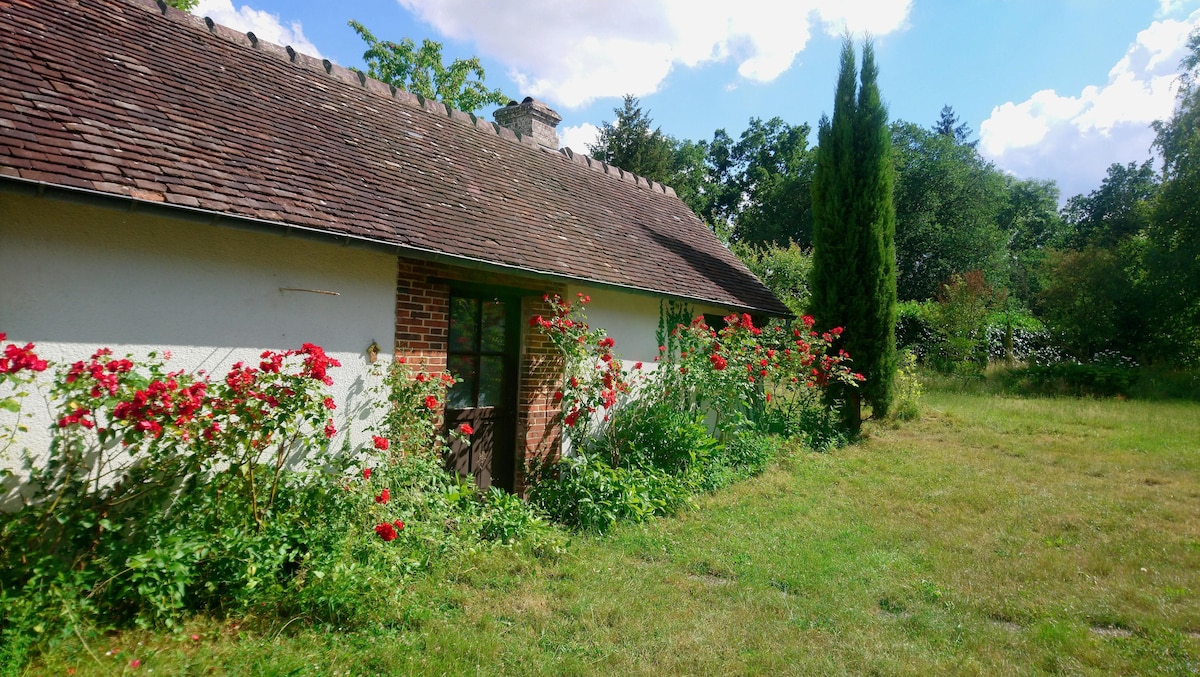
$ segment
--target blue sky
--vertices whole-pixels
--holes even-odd
[[[626,92],[636,94],[664,132],[681,138],[708,139],[720,127],[737,137],[752,117],[780,117],[791,124],[815,123],[831,106],[842,32],[875,35],[881,88],[892,118],[930,125],[947,103],[976,131],[984,156],[1019,177],[1057,180],[1065,198],[1097,188],[1109,163],[1148,160],[1153,136],[1148,123],[1171,114],[1178,63],[1187,34],[1200,26],[1200,0],[686,0],[344,0],[202,0],[195,13],[348,66],[362,67],[363,44],[346,22],[360,20],[381,39],[430,38],[443,42],[447,57],[481,56],[490,85],[517,99],[533,94],[564,116],[559,131],[565,143],[580,151]]]

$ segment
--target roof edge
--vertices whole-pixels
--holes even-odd
[[[795,314],[754,306],[730,304],[726,301],[685,295],[634,285],[624,285],[581,276],[570,276],[548,271],[499,263],[476,258],[456,255],[357,235],[307,227],[279,221],[234,215],[201,208],[142,199],[136,197],[27,179],[0,174],[0,193],[36,197],[46,197],[117,210],[145,213],[217,226],[276,234],[284,233],[324,242],[391,252],[399,256],[472,269],[511,274],[520,277],[559,283],[572,283],[645,295],[713,305],[743,312],[762,313],[773,317],[790,318]],[[148,0],[127,0],[140,3]]]

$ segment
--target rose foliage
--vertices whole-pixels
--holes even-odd
[[[564,457],[537,460],[530,465],[531,500],[568,525],[603,531],[617,521],[639,521],[686,506],[695,491],[710,490],[762,469],[778,448],[778,439],[766,437],[773,432],[814,438],[812,429],[828,419],[825,392],[832,383],[854,385],[863,379],[848,368],[849,355],[831,348],[841,329],[817,332],[810,316],[793,326],[757,327],[749,315],[727,315],[720,330],[709,326],[701,316],[664,329],[655,368],[647,370],[641,362],[628,366],[615,351],[615,341],[603,331],[588,326],[583,309],[590,299],[581,293],[573,304],[557,296],[544,297],[553,313],[532,317],[529,324],[552,342],[566,363],[563,382],[554,394],[570,449]]]
[[[57,369],[37,356],[35,346],[11,344],[0,358],[0,403],[5,411],[19,416],[22,397],[45,372],[54,374],[47,398],[55,413],[49,454],[26,453],[23,472],[4,476],[5,493],[17,511],[0,514],[0,641],[0,672],[10,671],[45,642],[87,627],[118,627],[128,624],[173,626],[193,612],[221,615],[251,612],[308,622],[358,625],[392,621],[407,608],[397,578],[420,575],[436,563],[492,543],[526,543],[555,552],[563,543],[530,506],[478,491],[445,470],[441,459],[440,408],[428,406],[430,397],[441,403],[452,377],[395,361],[366,394],[379,396],[348,420],[364,422],[364,448],[356,448],[334,422],[339,405],[327,390],[340,363],[317,345],[262,353],[255,363],[238,362],[222,375],[167,370],[169,354],[140,360],[104,349]],[[0,417],[0,440],[21,441],[19,425]]]

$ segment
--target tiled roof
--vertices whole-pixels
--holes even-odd
[[[351,71],[145,0],[0,0],[0,183],[37,182],[384,243],[412,253],[517,270],[536,275],[596,282],[785,315],[787,309],[730,253],[670,189],[580,156],[547,150],[485,120],[416,97]]]

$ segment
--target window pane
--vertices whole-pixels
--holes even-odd
[[[477,320],[477,310],[479,301],[476,299],[455,297],[451,299],[449,337],[448,350],[452,353],[471,352],[475,350],[478,333]]]
[[[447,407],[453,409],[466,409],[475,407],[474,391],[478,376],[475,366],[474,357],[469,355],[450,355],[448,359],[448,371],[461,380],[450,388],[447,394]]]
[[[481,352],[503,352],[504,348],[506,311],[504,302],[499,301],[488,301],[483,303],[481,327]]]
[[[503,405],[504,387],[503,358],[498,356],[481,356],[480,361],[479,386],[479,393],[478,406],[498,406]]]

